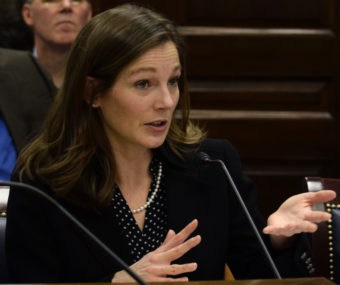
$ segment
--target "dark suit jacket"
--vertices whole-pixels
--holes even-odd
[[[164,163],[165,187],[168,197],[168,226],[177,232],[195,218],[200,222],[197,231],[202,237],[202,243],[178,260],[179,263],[196,261],[199,268],[194,272],[186,275],[192,280],[210,280],[223,279],[225,261],[229,265],[236,278],[256,278],[273,277],[254,235],[219,165],[213,164],[201,165],[195,156],[191,155],[182,160],[175,156],[165,144],[154,152]],[[11,189],[8,205],[7,237],[6,251],[11,282],[75,282],[110,281],[115,272],[121,269],[104,251],[94,244],[77,228],[56,209],[42,199],[23,189]],[[98,215],[71,205],[61,201],[64,206],[72,213],[104,243],[128,264],[133,263],[125,237],[121,234],[111,206]],[[263,228],[264,223],[255,206],[255,188],[253,183],[243,175],[239,158],[235,150],[227,140],[205,140],[200,149],[214,158],[220,158],[225,162],[259,228]],[[308,244],[303,242],[302,238],[298,238],[295,248],[281,253],[272,251],[283,276],[293,277],[306,275],[305,262],[299,257],[308,250]],[[27,181],[53,196],[51,189],[39,181]]]
[[[6,124],[13,139],[16,150],[19,152],[32,136],[38,131],[56,92],[56,90],[50,77],[42,68],[34,57],[31,52],[18,51],[5,49],[0,49],[0,112]]]

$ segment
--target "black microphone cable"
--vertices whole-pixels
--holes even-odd
[[[258,241],[260,244],[269,264],[273,272],[277,279],[282,279],[282,278],[269,252],[256,226],[238,190],[227,168],[223,162],[223,161],[218,159],[214,160],[215,159],[210,159],[209,155],[203,152],[200,152],[199,155],[201,160],[205,162],[215,162],[219,163],[224,171],[231,186],[249,222],[256,236]]]
[[[68,211],[54,199],[50,196],[41,190],[31,185],[19,182],[8,182],[0,181],[0,186],[10,186],[17,187],[29,190],[34,192],[46,199],[56,207],[70,220],[88,236],[106,252],[114,259],[114,261],[120,265],[138,284],[143,285],[149,285],[145,281],[134,272],[129,267],[122,259],[109,248],[90,231],[79,221]]]

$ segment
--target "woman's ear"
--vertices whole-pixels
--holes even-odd
[[[91,107],[96,108],[100,106],[98,101],[98,95],[96,91],[96,87],[98,84],[98,80],[90,76],[87,76],[86,79],[84,91],[84,99],[87,104],[93,106]]]

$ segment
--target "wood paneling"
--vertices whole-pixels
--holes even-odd
[[[198,26],[255,27],[305,27],[312,28],[319,27],[329,27],[332,22],[332,18],[333,0],[275,0],[275,4],[272,0],[210,0],[209,2],[202,0],[139,0],[135,1],[123,0],[95,0],[95,6],[101,11],[122,4],[129,2],[139,3],[143,5],[151,7],[165,15],[180,25],[191,26]]]
[[[331,94],[335,92],[334,87],[331,83],[320,81],[293,81],[289,80],[281,81],[265,80],[243,81],[219,81],[193,80],[190,83],[191,99],[191,105],[193,109],[211,109],[216,110],[220,109],[227,110],[238,110],[242,109],[251,110],[289,110],[320,111],[329,109],[329,103]],[[200,103],[204,101],[205,105]],[[280,101],[280,105],[276,104]]]
[[[336,63],[337,59],[335,35],[330,31],[326,30],[316,30],[310,31],[275,29],[268,31],[265,29],[239,29],[235,30],[222,28],[206,29],[198,27],[194,28],[183,28],[183,33],[186,37],[188,45],[188,73],[191,78],[200,79],[228,77],[226,78],[262,77],[277,78],[290,77],[316,77],[331,76],[337,67]]]
[[[238,149],[246,172],[258,185],[258,197],[260,209],[266,215],[275,210],[284,199],[303,190],[303,176],[340,177],[339,159],[340,123],[340,83],[339,70],[340,4],[338,0],[172,0],[140,0],[134,1],[154,8],[179,24],[180,31],[185,37],[188,48],[188,75],[193,108],[192,117],[206,127],[209,137],[228,138]],[[98,12],[123,3],[132,2],[125,0],[97,0],[94,4]]]

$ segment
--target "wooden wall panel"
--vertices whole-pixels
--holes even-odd
[[[188,14],[188,18],[189,22],[197,25],[240,26],[248,25],[250,26],[273,27],[283,26],[287,27],[292,26],[300,26],[309,27],[322,25],[326,25],[328,21],[327,13],[330,4],[329,1],[321,1],[301,0],[297,1],[291,0],[276,0],[274,5],[271,0],[228,0],[230,1],[221,0],[209,2],[209,6],[205,1],[199,1],[192,0],[185,1]]]
[[[180,25],[189,26],[206,26],[245,27],[249,26],[256,27],[297,27],[301,28],[306,27],[310,28],[321,27],[329,27],[331,18],[330,12],[333,6],[333,0],[275,0],[275,4],[272,0],[210,0],[209,2],[202,0],[139,0],[135,1],[123,0],[94,0],[96,8],[101,11],[122,4],[129,2],[139,3],[143,5],[151,7],[162,13]]]
[[[316,111],[327,110],[331,94],[335,92],[334,87],[331,83],[313,80],[309,81],[300,81],[287,80],[283,81],[267,80],[239,81],[213,81],[193,80],[190,83],[191,99],[191,106],[195,109],[209,109],[216,110],[220,109],[231,110],[238,110],[242,109],[251,110],[295,110]],[[202,107],[203,100],[205,104]],[[276,104],[280,101],[280,105]]]
[[[188,47],[188,75],[193,109],[192,118],[205,124],[209,137],[228,138],[238,149],[246,172],[257,184],[260,209],[266,215],[275,210],[284,199],[303,190],[303,176],[340,177],[340,146],[340,76],[339,71],[340,4],[338,0],[172,0],[141,0],[134,1],[154,8],[179,24],[181,33],[185,36]],[[95,0],[94,4],[96,11],[101,11],[123,3],[132,2],[127,0]]]
[[[298,77],[302,76],[315,77],[330,76],[335,73],[337,58],[335,36],[330,30],[297,30],[273,29],[269,31],[261,29],[246,29],[185,27],[181,29],[186,38],[189,48],[188,73],[191,78],[199,79],[224,77],[231,78],[248,76],[257,78],[262,77]]]

